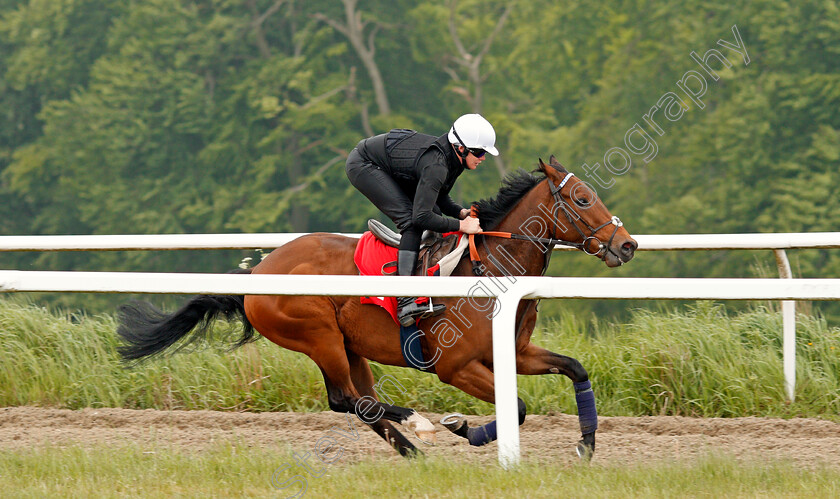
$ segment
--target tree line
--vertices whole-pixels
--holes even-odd
[[[738,0],[723,2],[489,0],[398,1],[315,0],[0,0],[0,234],[74,234],[358,231],[378,212],[345,180],[343,159],[361,138],[399,126],[441,135],[460,114],[479,111],[496,126],[501,154],[460,178],[453,196],[464,203],[493,195],[506,171],[534,168],[538,158],[552,155],[594,187],[610,209],[636,234],[833,231],[840,220],[837,197],[832,195],[840,155],[840,8],[835,1]],[[4,268],[188,271],[222,271],[235,265],[242,252],[140,252],[126,254],[90,253],[2,254]],[[746,252],[678,253],[641,253],[632,264],[608,275],[635,276],[773,276],[772,255]],[[795,273],[804,277],[837,276],[840,266],[838,252],[813,250],[794,254]],[[554,257],[553,275],[607,275],[595,261],[565,254]]]

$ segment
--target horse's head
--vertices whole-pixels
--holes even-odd
[[[603,260],[608,267],[615,267],[631,260],[638,245],[625,229],[618,217],[613,216],[600,200],[594,190],[563,167],[552,155],[547,166],[540,158],[538,169],[546,175],[550,195],[552,238],[579,244],[582,250]]]

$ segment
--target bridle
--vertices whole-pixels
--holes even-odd
[[[469,235],[470,253],[473,266],[473,272],[477,277],[483,274],[481,261],[475,246],[475,236],[480,235],[530,241],[546,246],[545,254],[546,268],[553,246],[558,245],[572,247],[580,250],[591,256],[596,256],[603,259],[607,253],[612,253],[621,264],[623,260],[610,248],[617,231],[623,224],[618,216],[613,216],[607,221],[594,228],[582,218],[563,197],[561,193],[563,188],[574,174],[569,171],[562,181],[556,187],[551,178],[547,178],[550,192],[554,201],[554,207],[551,214],[553,226],[550,235],[556,235],[557,227],[565,225],[558,219],[558,213],[561,209],[567,220],[582,238],[582,242],[574,242],[561,239],[546,237],[540,237],[504,232],[487,231]],[[611,224],[615,226],[606,244],[594,234]],[[588,247],[591,240],[597,242],[598,250],[594,252],[589,251]],[[588,236],[573,218],[578,219],[589,232]],[[471,209],[471,216],[477,216],[475,204]]]
[[[557,213],[561,208],[566,218],[583,239],[582,243],[577,243],[565,242],[565,245],[572,246],[582,250],[587,254],[593,256],[602,256],[601,253],[610,252],[621,261],[618,255],[610,248],[617,231],[623,224],[618,216],[612,216],[611,219],[594,228],[590,225],[572,209],[571,205],[562,197],[561,191],[568,181],[574,174],[569,171],[559,185],[555,187],[553,181],[548,177],[549,189],[555,202],[552,214],[552,221],[554,225],[551,233],[555,235],[558,223]],[[605,244],[594,235],[602,229],[611,224],[615,226],[606,244]],[[587,247],[589,241],[594,241],[598,243],[598,249],[595,253],[588,251]],[[588,237],[573,219],[572,214],[590,231]]]

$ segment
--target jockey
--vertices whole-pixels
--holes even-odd
[[[348,156],[345,169],[350,182],[395,223],[401,235],[397,266],[397,276],[411,276],[416,266],[421,237],[424,229],[443,233],[458,231],[469,234],[478,233],[482,231],[477,218],[469,217],[470,211],[454,202],[448,194],[464,169],[475,170],[484,159],[487,152],[495,156],[500,155],[495,146],[495,131],[491,124],[479,114],[467,114],[458,118],[447,133],[437,137],[406,129],[397,129],[361,140]],[[416,297],[398,297],[398,319],[403,326],[410,326],[418,319],[436,315],[446,310],[443,304],[435,305],[432,310],[415,302]]]

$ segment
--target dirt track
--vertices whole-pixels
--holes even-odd
[[[283,448],[311,452],[321,437],[332,436],[343,450],[341,462],[351,462],[364,457],[399,459],[380,438],[356,419],[333,413],[234,413],[203,411],[169,411],[110,409],[88,409],[77,411],[28,407],[0,408],[0,450],[30,448],[42,445],[121,445],[131,443],[150,448],[160,446],[187,451],[199,451],[210,445],[227,441],[249,446]],[[785,420],[764,418],[702,419],[675,417],[601,417],[599,427],[595,462],[610,464],[630,463],[653,459],[690,459],[710,453],[730,455],[740,458],[772,458],[791,459],[804,467],[823,463],[840,468],[840,423],[810,419]],[[550,460],[555,463],[575,462],[574,445],[579,438],[577,416],[530,416],[521,429],[522,454],[525,460]],[[431,447],[415,441],[429,456],[459,456],[467,460],[494,461],[497,455],[496,443],[480,448],[473,448],[438,424],[440,415],[426,413],[438,428],[438,445]],[[468,417],[471,424],[487,422],[492,417]],[[348,433],[342,437],[329,430],[334,427]]]

